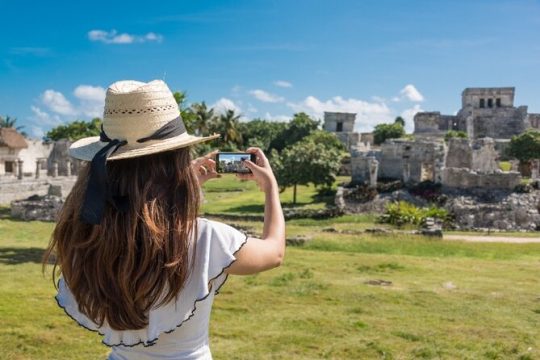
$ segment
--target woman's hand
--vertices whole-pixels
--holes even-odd
[[[216,170],[216,163],[214,159],[216,154],[218,153],[218,150],[215,150],[201,157],[192,160],[192,167],[194,171],[198,178],[199,184],[202,186],[208,179],[216,178],[220,176]]]
[[[277,182],[274,175],[268,160],[263,152],[260,148],[251,147],[246,150],[247,153],[251,153],[256,155],[256,163],[254,163],[249,160],[244,161],[246,166],[251,170],[251,174],[236,174],[240,179],[247,180],[255,180],[262,191],[266,193],[273,189],[277,189]]]

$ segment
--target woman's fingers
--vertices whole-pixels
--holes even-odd
[[[246,152],[251,153],[256,155],[257,160],[257,164],[260,166],[266,166],[268,163],[268,159],[267,159],[265,154],[264,153],[260,148],[255,147],[251,147],[247,149]]]

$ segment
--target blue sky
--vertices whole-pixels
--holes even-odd
[[[410,131],[415,111],[440,111],[451,115],[460,108],[460,92],[466,87],[495,86],[516,86],[516,105],[529,105],[529,112],[540,112],[540,0],[455,0],[451,1],[379,0],[302,0],[138,1],[120,2],[106,1],[78,2],[74,1],[34,2],[0,0],[3,27],[0,33],[0,114],[14,116],[30,135],[39,136],[55,125],[75,119],[88,119],[102,111],[104,90],[112,82],[123,79],[141,80],[164,79],[173,90],[186,90],[190,102],[203,101],[220,109],[235,108],[247,119],[258,117],[279,121],[290,118],[294,112],[305,111],[319,118],[325,110],[358,112],[357,130],[369,131],[376,122],[391,121],[396,115],[405,115]]]

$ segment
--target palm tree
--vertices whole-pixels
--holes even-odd
[[[242,145],[242,137],[239,131],[238,131],[240,115],[236,115],[234,110],[228,110],[220,116],[220,121],[219,121],[223,136],[223,141],[226,143],[234,143],[238,145]]]
[[[201,103],[194,103],[191,107],[196,116],[194,127],[197,135],[201,135],[203,136],[208,135],[215,119],[214,109],[212,108],[209,109],[204,101]]]
[[[19,132],[24,136],[26,136],[26,134],[24,131],[20,131],[25,127],[23,126],[16,126],[17,118],[6,115],[6,117],[5,118],[1,116],[0,117],[0,128],[15,128],[15,130]]]

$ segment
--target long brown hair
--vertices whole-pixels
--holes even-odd
[[[89,164],[81,169],[79,176],[61,211],[44,259],[55,258],[55,266],[53,270],[53,281],[60,272],[79,305],[79,310],[100,326],[106,321],[114,330],[141,329],[148,325],[148,312],[151,308],[172,301],[182,288],[190,272],[191,256],[195,250],[193,236],[197,231],[197,219],[200,201],[198,180],[192,169],[189,148],[129,159],[109,161],[107,165],[109,183],[117,188],[120,195],[128,195],[130,209],[126,212],[117,211],[112,205],[107,205],[101,225],[88,225],[79,220],[80,207],[83,202],[89,171]]]

